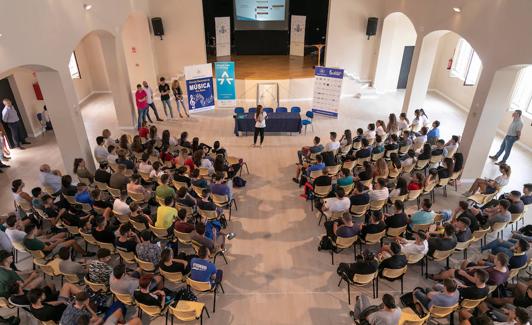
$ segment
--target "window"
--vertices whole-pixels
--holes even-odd
[[[527,114],[532,114],[532,66],[524,68],[519,72],[514,88],[510,104],[510,109],[515,110],[519,109],[520,110]]]
[[[79,69],[75,52],[72,52],[69,62],[69,69],[71,76],[72,79],[80,79],[81,77],[79,70]]]
[[[457,44],[453,58],[453,63],[451,69],[451,76],[459,78],[464,81],[464,86],[470,86],[475,85],[478,79],[482,66],[481,61],[477,53],[476,53],[468,42],[461,38],[460,38]]]

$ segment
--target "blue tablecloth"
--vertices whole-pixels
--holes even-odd
[[[301,121],[301,117],[299,113],[286,112],[274,113],[268,113],[267,115],[265,132],[281,132],[300,133],[302,128]],[[253,113],[247,113],[235,116],[235,135],[239,136],[239,132],[254,132],[254,128],[255,122]]]

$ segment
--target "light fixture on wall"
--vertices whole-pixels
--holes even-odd
[[[453,7],[453,11],[457,13],[460,13],[462,11],[460,7]]]
[[[91,4],[83,4],[83,8],[88,11],[89,10],[93,7],[92,6]]]

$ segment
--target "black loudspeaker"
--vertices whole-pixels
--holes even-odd
[[[160,36],[162,40],[162,38],[163,34],[164,36],[164,31],[162,19],[161,17],[155,17],[151,19],[152,24],[153,32],[155,36]]]
[[[370,36],[372,36],[376,35],[378,24],[378,18],[376,17],[369,17],[368,20],[367,25],[366,34],[368,37],[368,41],[370,38]]]

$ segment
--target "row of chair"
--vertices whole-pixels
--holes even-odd
[[[243,114],[246,112],[245,111],[244,107],[235,107],[234,112],[236,114]],[[290,112],[295,113],[299,113],[301,112],[301,108],[297,106],[293,106],[292,108],[291,106]],[[277,107],[274,112],[288,112],[288,111],[287,107]],[[274,109],[270,107],[266,107],[262,109],[264,110],[263,111],[267,113],[273,113]],[[256,111],[256,107],[252,107],[248,109],[248,113],[255,113]]]

